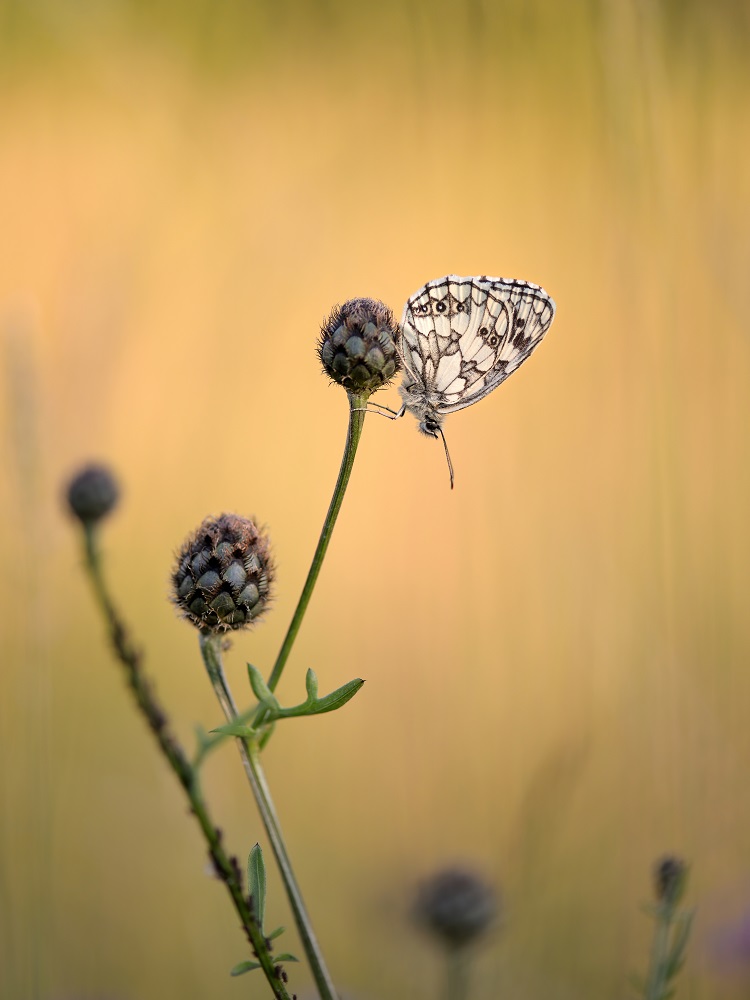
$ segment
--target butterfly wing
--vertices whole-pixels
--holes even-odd
[[[549,295],[537,285],[519,280],[485,277],[461,277],[450,275],[426,284],[407,301],[402,322],[401,351],[406,372],[432,396],[439,414],[455,412],[483,398],[518,368],[540,342],[554,318],[555,304]]]

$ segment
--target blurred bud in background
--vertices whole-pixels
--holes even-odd
[[[657,862],[654,868],[654,889],[658,901],[666,903],[671,906],[676,906],[684,892],[687,878],[688,867],[682,859],[674,856],[665,856]]]
[[[414,921],[444,947],[450,949],[463,948],[474,943],[484,936],[499,916],[499,901],[495,889],[484,877],[468,869],[456,866],[439,870],[427,878],[417,887],[413,908]]]
[[[116,480],[107,467],[99,464],[91,463],[79,471],[69,482],[66,495],[69,509],[84,525],[92,525],[110,513],[117,505],[120,492]]]

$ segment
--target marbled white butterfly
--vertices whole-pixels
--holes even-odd
[[[445,416],[479,401],[498,386],[524,362],[543,338],[555,315],[555,302],[540,286],[525,281],[484,276],[466,277],[450,275],[428,282],[407,300],[402,320],[398,345],[404,368],[403,380],[399,389],[403,402],[398,417],[409,411],[419,420],[419,430],[430,436],[443,438],[442,423]],[[453,470],[446,444],[446,451],[453,487]]]

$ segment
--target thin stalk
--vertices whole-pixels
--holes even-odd
[[[276,859],[303,946],[322,1000],[337,1000],[337,993],[326,965],[289,858],[280,825],[260,761],[260,753],[257,742],[238,737],[237,741],[244,768]],[[239,715],[224,673],[221,652],[221,638],[215,634],[201,633],[200,646],[204,662],[216,696],[228,721],[235,721]]]
[[[127,683],[137,704],[164,755],[184,790],[204,837],[217,875],[226,887],[251,947],[277,1000],[290,1000],[290,995],[275,967],[268,945],[243,892],[242,877],[236,858],[228,855],[223,846],[221,831],[212,820],[201,791],[197,772],[190,764],[182,746],[169,729],[167,716],[155,696],[152,687],[143,670],[141,652],[134,646],[110,596],[103,574],[95,527],[88,523],[84,528],[86,568],[92,583],[94,594],[106,621],[114,652],[124,668]]]
[[[651,962],[645,995],[646,1000],[663,1000],[667,984],[666,965],[669,947],[670,921],[666,914],[658,915],[652,946]]]
[[[305,583],[292,619],[268,680],[269,690],[274,691],[278,683],[298,633],[318,577],[346,491],[363,427],[368,394],[349,394],[350,411],[344,452],[337,480],[319,539]],[[267,713],[262,706],[240,715],[241,722],[248,722],[255,730],[260,728]],[[220,745],[227,737],[220,734],[202,747],[196,760],[196,765],[200,764],[208,751]]]
[[[650,965],[644,996],[646,1000],[664,1000],[669,979],[669,962],[671,929],[674,916],[674,908],[664,901],[658,905],[656,912],[656,923],[652,945]]]
[[[469,963],[468,958],[461,948],[451,948],[446,955],[445,1000],[468,1000],[469,996]]]
[[[339,473],[321,533],[304,586],[292,619],[268,681],[268,686],[273,692],[278,683],[297,636],[319,575],[341,506],[349,480],[364,423],[368,393],[357,394],[349,393],[350,413],[345,448]],[[254,725],[261,721],[256,717]]]

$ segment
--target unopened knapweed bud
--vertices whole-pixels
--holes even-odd
[[[674,856],[666,856],[657,862],[654,868],[654,887],[657,900],[673,906],[678,903],[684,891],[687,877],[688,865],[681,859]]]
[[[325,373],[349,392],[358,393],[371,393],[385,386],[401,367],[396,349],[397,327],[390,309],[379,301],[367,298],[351,299],[335,308],[321,329],[318,352]]]
[[[178,554],[172,576],[173,598],[181,613],[198,628],[215,632],[246,627],[256,622],[268,607],[275,570],[267,538],[251,520],[232,514],[223,514],[218,517],[208,517],[184,543]]]
[[[70,480],[67,489],[67,500],[70,511],[83,523],[91,525],[110,513],[117,504],[119,497],[119,488],[111,472],[104,466],[92,463],[81,470]]]
[[[458,948],[471,944],[484,934],[497,917],[498,903],[496,892],[486,880],[473,872],[460,868],[448,868],[435,873],[418,887],[414,907],[414,914],[416,921],[442,943],[443,947]]]

